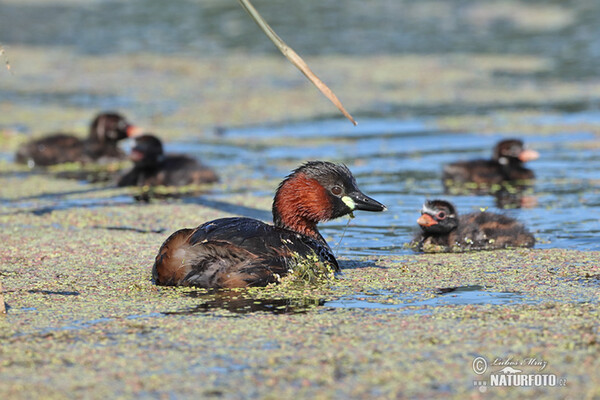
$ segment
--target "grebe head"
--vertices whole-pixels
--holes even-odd
[[[418,219],[417,222],[425,232],[435,234],[441,234],[448,233],[457,228],[458,224],[458,214],[454,206],[449,202],[442,200],[429,200],[424,203],[421,211],[421,215]]]
[[[525,148],[524,143],[518,139],[508,139],[500,141],[496,146],[495,145],[493,159],[504,165],[511,163],[518,163],[532,161],[540,157],[537,151]]]
[[[130,158],[138,167],[147,167],[154,166],[161,162],[164,159],[162,143],[157,137],[149,134],[145,134],[137,137],[135,140],[135,146],[131,149]]]
[[[113,112],[104,112],[96,116],[90,127],[89,139],[93,141],[101,143],[108,142],[116,142],[123,139],[136,136],[140,133],[140,128],[137,127],[131,124],[120,114]]]
[[[273,204],[273,219],[276,226],[296,231],[314,237],[320,237],[316,228],[318,222],[337,218],[351,213],[356,210],[373,211],[383,211],[387,208],[377,201],[367,196],[358,188],[355,178],[345,165],[321,161],[311,161],[300,166],[284,179],[278,187]]]

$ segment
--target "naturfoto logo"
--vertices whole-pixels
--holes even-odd
[[[476,357],[472,363],[472,369],[478,375],[483,375],[489,371],[489,378],[474,380],[473,383],[481,392],[486,392],[488,387],[558,387],[566,386],[566,378],[558,378],[555,374],[542,372],[548,367],[548,362],[542,359],[533,357],[519,359],[512,356],[505,358],[494,358],[491,364],[485,357]]]

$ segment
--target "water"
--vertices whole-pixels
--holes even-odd
[[[544,56],[553,60],[555,68],[539,75],[540,80],[555,75],[579,79],[585,76],[598,76],[600,59],[600,25],[600,4],[595,0],[578,0],[563,7],[561,2],[520,2],[527,6],[511,10],[512,19],[506,15],[494,14],[494,8],[484,5],[494,3],[470,0],[450,0],[442,2],[423,2],[380,0],[365,3],[359,0],[349,0],[342,4],[334,0],[323,0],[316,2],[279,2],[256,0],[252,2],[277,33],[301,55],[317,55],[346,54],[361,55],[411,53],[416,54],[449,53],[501,53]],[[130,0],[32,1],[10,0],[0,5],[0,37],[3,43],[34,46],[65,46],[82,53],[101,55],[119,53],[150,52],[166,54],[181,53],[197,56],[240,50],[260,53],[277,51],[235,1],[205,0],[183,0],[175,2],[156,0]],[[535,17],[542,22],[532,26],[522,25],[520,20]]]
[[[505,305],[515,303],[536,303],[540,301],[515,292],[500,292],[478,285],[465,286],[437,289],[434,297],[426,293],[399,293],[387,291],[380,291],[348,295],[332,300],[301,298],[258,299],[246,296],[239,292],[216,291],[212,293],[200,292],[189,292],[186,296],[196,298],[200,301],[197,305],[177,310],[162,312],[162,315],[186,315],[208,313],[217,310],[226,310],[235,315],[240,315],[259,312],[275,314],[285,314],[302,313],[312,310],[329,311],[341,308],[382,310],[401,309],[408,313],[421,312],[429,312],[432,308],[456,305],[483,305],[487,304],[496,305]]]
[[[225,291],[212,293],[198,292],[190,292],[187,296],[199,299],[198,305],[177,310],[162,312],[162,315],[185,315],[209,313],[218,310],[227,310],[233,315],[240,315],[259,312],[274,314],[286,314],[303,313],[313,310],[318,310],[322,312],[333,311],[339,308],[379,310],[401,310],[407,313],[429,313],[433,308],[460,305],[497,305],[520,304],[534,304],[539,303],[539,299],[532,298],[517,292],[502,292],[494,291],[492,287],[486,287],[479,285],[462,286],[437,289],[433,297],[428,293],[399,293],[387,291],[377,291],[366,293],[358,293],[331,300],[299,298],[257,299],[245,296],[239,292],[229,293]]]
[[[436,118],[424,119],[359,119],[360,125],[355,128],[345,120],[325,120],[270,126],[228,129],[215,142],[203,143],[193,139],[165,144],[166,152],[186,153],[219,170],[235,171],[235,178],[267,178],[278,182],[296,166],[308,160],[321,159],[347,163],[364,192],[387,205],[388,211],[384,213],[356,212],[339,247],[338,255],[345,257],[374,256],[411,253],[405,246],[416,232],[420,207],[425,199],[444,198],[454,203],[462,214],[485,208],[493,212],[502,212],[523,222],[537,237],[536,248],[563,248],[583,250],[600,250],[600,156],[595,135],[586,131],[551,135],[527,135],[524,139],[527,145],[541,153],[541,158],[528,164],[537,176],[534,187],[526,194],[528,208],[501,209],[494,196],[445,195],[441,182],[442,165],[456,160],[489,157],[493,146],[504,136],[497,134],[480,134],[476,132],[446,132],[436,128]],[[18,209],[38,206],[29,211],[41,215],[56,209],[128,204],[134,200],[126,196],[102,197],[102,189],[86,189],[84,184],[81,191],[98,191],[98,197],[86,199],[64,199],[60,195],[2,203]],[[214,190],[208,193],[183,200],[223,210],[224,212],[268,220],[271,212],[230,204],[229,199],[234,193],[227,190]],[[322,224],[321,231],[334,249],[348,221],[344,218]],[[594,123],[600,119],[600,113],[565,114],[565,121]],[[559,116],[532,119],[533,126],[553,123]],[[270,197],[273,193],[263,190],[257,190],[249,194]],[[290,138],[283,144],[272,140],[280,137]],[[39,200],[47,200],[47,205],[38,205]]]
[[[439,173],[443,164],[460,159],[487,157],[500,135],[475,132],[445,132],[437,127],[436,119],[443,115],[460,116],[528,108],[542,111],[541,116],[531,118],[529,124],[542,132],[547,125],[596,125],[600,123],[599,99],[583,89],[584,95],[528,104],[464,101],[453,104],[376,104],[356,116],[360,124],[356,127],[341,119],[299,122],[294,124],[246,127],[225,127],[223,140],[210,143],[195,142],[191,131],[189,141],[166,144],[167,150],[197,156],[216,168],[237,168],[236,177],[281,179],[291,168],[307,159],[324,159],[347,162],[364,191],[386,204],[390,210],[382,214],[356,213],[339,250],[341,256],[381,255],[408,252],[403,246],[413,236],[420,206],[425,199],[443,196]],[[585,82],[599,76],[600,52],[600,1],[583,0],[564,6],[559,2],[512,2],[513,17],[495,13],[492,1],[452,0],[444,2],[420,2],[379,0],[366,4],[361,1],[278,2],[255,0],[254,4],[281,37],[303,56],[329,55],[371,56],[381,54],[448,55],[447,63],[462,54],[535,56],[548,61],[549,67],[531,72],[500,68],[491,78],[514,88],[526,85],[543,88],[545,81]],[[10,56],[10,46],[64,47],[75,53],[98,55],[144,53],[193,57],[216,56],[237,51],[259,54],[277,54],[276,50],[236,2],[185,0],[173,2],[153,0],[10,1],[0,4],[0,37]],[[539,240],[538,248],[556,247],[599,251],[598,229],[600,214],[598,139],[592,132],[571,130],[560,135],[528,135],[525,142],[542,153],[541,159],[531,164],[538,177],[533,192],[533,207],[503,211],[527,224]],[[159,99],[166,109],[154,110],[154,103],[139,104],[125,93],[115,94],[89,89],[61,93],[0,88],[0,100],[16,105],[109,108],[151,108],[153,112],[166,113],[184,106],[175,99]],[[104,199],[100,194],[98,200],[67,200],[60,198],[36,211],[41,214],[60,208],[104,206],[107,202],[126,203],[131,200],[119,198]],[[489,196],[446,196],[464,213],[487,207],[497,212],[496,200]],[[226,206],[231,193],[224,191],[194,201],[235,212],[237,208]],[[323,224],[323,233],[334,246],[346,224],[345,219]],[[245,215],[268,219],[269,212],[237,209]],[[271,140],[288,136],[296,141],[289,145],[272,145]],[[518,15],[535,15],[535,25],[521,24]],[[31,76],[32,83],[43,83],[44,77]],[[12,159],[12,155],[3,153],[0,159]],[[255,192],[263,196],[272,196],[270,192]],[[26,203],[10,204],[24,209]],[[11,125],[11,129],[22,131],[22,127]]]
[[[166,143],[166,151],[185,153],[202,159],[205,163],[240,178],[281,180],[293,168],[308,159],[323,159],[348,163],[364,192],[389,206],[387,213],[356,212],[339,247],[338,256],[351,258],[411,253],[405,246],[414,234],[421,205],[425,199],[443,197],[453,202],[461,214],[485,208],[505,213],[522,221],[538,238],[537,248],[565,248],[581,250],[600,250],[600,158],[597,133],[576,126],[599,126],[600,122],[599,94],[581,89],[582,95],[531,102],[481,102],[469,99],[455,104],[410,102],[372,105],[356,114],[359,124],[356,128],[343,119],[324,119],[276,125],[223,128],[222,134],[209,142],[199,142],[192,131],[187,140]],[[255,0],[254,4],[282,37],[303,56],[369,56],[382,54],[447,56],[448,63],[462,54],[535,56],[547,61],[548,68],[530,72],[501,68],[489,78],[515,88],[529,85],[543,89],[545,82],[566,81],[571,83],[592,82],[600,76],[600,1],[582,0],[565,6],[552,1],[568,19],[555,26],[522,27],[517,20],[502,16],[485,25],[478,22],[493,15],[493,10],[482,14],[479,6],[494,3],[470,0],[451,0],[444,2],[417,2],[390,0],[358,1],[278,2]],[[259,54],[276,54],[276,50],[234,1],[208,0],[183,0],[175,2],[151,0],[9,1],[0,3],[0,39],[10,55],[10,45],[44,48],[60,47],[72,52],[102,56],[142,53],[191,57],[212,57],[237,51]],[[440,179],[443,165],[456,160],[489,157],[493,145],[505,135],[472,131],[447,132],[440,128],[439,118],[443,116],[486,115],[522,108],[541,112],[526,122],[534,133],[523,136],[527,144],[541,153],[541,158],[530,165],[538,176],[525,207],[500,210],[498,200],[492,196],[444,195]],[[135,109],[138,115],[169,114],[187,105],[178,99],[160,98],[144,103],[127,93],[115,94],[95,90],[93,86],[70,92],[0,88],[0,102],[21,107],[55,107],[105,109]],[[40,216],[57,209],[90,208],[133,203],[132,197],[103,195],[101,188],[93,198],[71,199],[68,193],[15,200],[0,199],[7,213],[28,211]],[[526,301],[520,294],[496,293],[489,289],[471,287],[424,301],[431,306],[487,302]],[[231,190],[214,190],[207,194],[182,199],[228,212],[268,220],[270,212],[230,204]],[[274,304],[242,304],[239,312],[302,309],[305,305],[293,299]],[[348,222],[341,219],[323,224],[321,231],[335,249]],[[376,307],[374,300],[361,294],[326,303],[330,307]],[[549,135],[541,134],[549,126],[565,126],[565,133]],[[7,127],[21,133],[30,129],[20,121]],[[543,2],[507,2],[513,5],[549,5]],[[252,189],[255,196],[272,196],[271,191]],[[46,77],[30,76],[31,82],[40,86]],[[136,227],[108,227],[95,228],[140,230]],[[200,305],[197,311],[204,311],[218,304]],[[12,160],[12,154],[1,153],[0,160]],[[526,15],[516,8],[512,16]],[[82,193],[91,189],[83,182]],[[415,305],[414,299],[406,298],[407,304]],[[15,66],[26,61],[11,60]]]
[[[185,315],[206,313],[218,310],[226,310],[233,314],[239,315],[260,312],[275,314],[283,314],[304,313],[324,305],[325,301],[320,299],[300,298],[258,299],[246,296],[238,292],[230,293],[226,291],[218,291],[209,294],[205,293],[189,292],[186,296],[198,299],[199,303],[192,307],[171,311],[165,311],[161,313],[164,315]]]
[[[336,300],[325,302],[323,306],[333,308],[352,308],[375,309],[404,309],[408,307],[424,308],[435,307],[440,307],[454,305],[483,305],[487,304],[496,305],[503,305],[517,303],[521,304],[526,303],[536,303],[537,301],[515,292],[497,292],[489,290],[479,285],[471,285],[452,288],[447,288],[438,290],[437,296],[423,300],[418,300],[418,294],[406,295],[391,293],[379,293],[359,294],[343,297]],[[392,304],[381,302],[381,296],[390,297],[396,301]]]
[[[528,164],[537,177],[534,187],[526,193],[528,208],[501,208],[494,196],[445,195],[441,183],[442,165],[461,159],[489,158],[494,144],[506,136],[496,134],[479,134],[475,132],[446,132],[436,128],[436,121],[434,117],[424,120],[360,119],[357,129],[344,120],[325,120],[274,126],[226,129],[222,140],[230,144],[172,143],[166,145],[167,151],[184,152],[201,157],[205,162],[219,169],[238,165],[243,173],[279,180],[289,173],[290,169],[306,160],[324,159],[347,163],[364,192],[387,205],[389,211],[381,213],[356,212],[340,245],[339,254],[348,257],[409,253],[405,246],[416,230],[420,207],[426,198],[444,198],[453,202],[462,214],[486,208],[490,211],[504,213],[521,221],[533,232],[538,240],[537,248],[564,248],[584,250],[600,250],[600,174],[600,157],[595,134],[585,131],[552,135],[528,135],[524,137],[526,144],[541,153],[541,158]],[[346,218],[322,224],[321,230],[334,248],[347,224]],[[592,123],[600,118],[600,113],[565,114],[565,120]],[[231,193],[210,193],[206,198],[226,202]],[[271,140],[280,137],[289,137],[290,145],[268,145]],[[544,125],[558,117],[531,120],[532,125]],[[244,137],[245,145],[231,144]],[[260,191],[256,195],[273,195]],[[325,144],[323,138],[331,138]]]

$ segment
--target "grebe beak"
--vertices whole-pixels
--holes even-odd
[[[538,152],[534,150],[526,149],[520,153],[518,157],[520,161],[525,162],[532,161],[538,159],[540,155],[539,154]]]
[[[429,227],[438,224],[438,222],[433,219],[429,214],[424,213],[418,218],[417,222],[420,226],[425,227]]]
[[[359,191],[355,191],[357,192],[350,193],[342,198],[345,204],[352,210],[359,210],[368,211],[379,212],[387,210],[386,206],[379,202],[367,196]]]
[[[126,129],[127,136],[130,137],[130,138],[139,136],[144,133],[144,129],[140,127],[132,125],[128,125],[128,126]]]

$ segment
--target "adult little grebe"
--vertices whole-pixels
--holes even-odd
[[[17,151],[15,160],[19,163],[27,164],[31,167],[36,166],[46,166],[69,162],[93,162],[101,160],[122,159],[126,156],[117,146],[117,142],[139,132],[139,128],[132,125],[121,115],[113,112],[106,112],[98,115],[91,123],[88,137],[83,139],[70,135],[61,133],[55,134],[23,144]]]
[[[193,184],[213,183],[218,181],[218,177],[213,170],[203,165],[193,158],[183,155],[164,155],[161,141],[153,135],[142,135],[135,139],[136,143],[131,151],[130,158],[134,163],[134,167],[119,179],[118,186],[154,186],[158,185],[173,186],[179,186]]]
[[[458,252],[472,250],[488,250],[512,247],[533,247],[535,243],[535,238],[523,225],[516,220],[504,215],[487,212],[475,212],[459,217],[454,206],[449,202],[442,200],[430,200],[425,202],[421,211],[421,216],[417,221],[422,230],[414,238],[412,244],[416,250],[428,252]]]
[[[207,222],[194,229],[182,229],[172,234],[160,248],[153,267],[154,282],[160,285],[188,285],[209,288],[227,288],[253,286],[264,286],[289,273],[298,259],[314,255],[337,271],[339,267],[332,251],[317,229],[317,223],[350,214],[355,210],[384,211],[385,206],[361,192],[352,174],[346,166],[322,161],[312,161],[300,166],[283,180],[276,191],[272,208],[274,226],[249,218],[225,218]]]
[[[446,188],[453,185],[458,185],[470,182],[481,185],[487,185],[498,184],[508,181],[525,181],[534,179],[535,175],[531,170],[524,167],[525,162],[534,160],[539,157],[539,153],[533,150],[525,149],[522,141],[517,139],[509,139],[501,141],[495,146],[493,156],[491,160],[478,160],[458,162],[445,165],[443,171],[443,176],[442,180]]]

